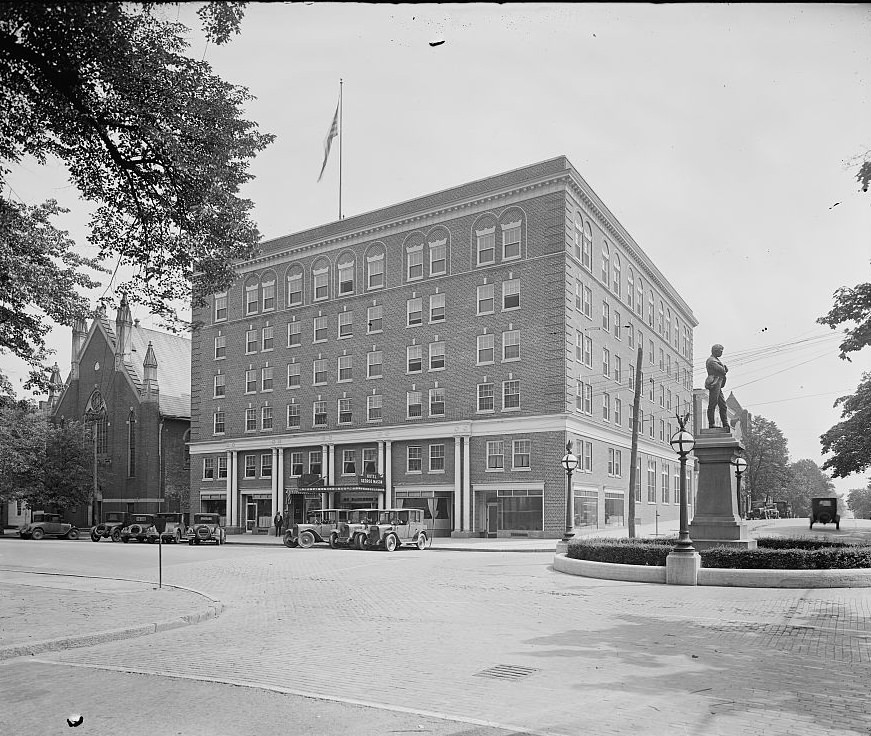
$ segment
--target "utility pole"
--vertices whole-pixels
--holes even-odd
[[[639,421],[643,351],[643,347],[639,339],[635,375],[635,391],[633,405],[633,419],[630,464],[630,473],[628,503],[629,523],[629,538],[636,538],[635,522],[636,512],[635,489],[637,481],[637,463],[639,428]]]

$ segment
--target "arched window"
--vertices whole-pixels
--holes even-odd
[[[286,307],[300,306],[303,302],[303,269],[298,265],[294,265],[288,269],[286,277]]]
[[[127,473],[128,477],[135,477],[136,473],[136,419],[134,411],[131,409],[128,415],[127,426],[128,424],[127,453]]]
[[[647,320],[648,324],[651,328],[655,328],[655,315],[655,297],[654,293],[651,288],[648,292],[648,313]]]
[[[312,293],[314,302],[328,299],[330,294],[329,281],[329,262],[325,259],[321,258],[314,262],[311,273],[312,281]]]
[[[276,288],[276,281],[275,274],[270,272],[262,276],[261,283],[262,312],[274,311],[276,302],[275,296]]]
[[[661,336],[665,336],[664,319],[664,306],[662,301],[660,298],[659,302],[658,313],[657,326],[657,330]]]
[[[634,270],[629,266],[627,274],[627,304],[631,312],[634,311],[635,296],[634,292],[635,288]]]
[[[581,218],[576,215],[574,223],[574,249],[575,257],[578,261],[582,261],[583,233],[583,226]]]
[[[370,248],[366,255],[366,287],[368,290],[384,288],[385,283],[385,250],[383,246],[379,244]]]
[[[245,296],[244,315],[256,314],[259,310],[260,295],[259,282],[256,278],[250,278],[245,285]]]
[[[671,343],[671,313],[670,308],[666,308],[665,333],[665,337],[666,343]]]
[[[338,296],[353,294],[355,290],[355,260],[353,254],[349,252],[344,252],[337,261],[338,287]]]
[[[621,260],[619,254],[615,251],[613,258],[613,264],[612,268],[613,274],[613,282],[612,289],[618,298],[622,296],[622,279]]]
[[[644,300],[644,288],[642,279],[639,275],[637,282],[636,299],[635,309],[638,316],[643,318]]]
[[[589,221],[585,221],[584,226],[584,237],[582,257],[582,263],[588,270],[592,272],[592,229]]]
[[[91,395],[88,401],[83,417],[83,422],[92,426],[92,439],[95,443],[95,449],[98,454],[104,455],[108,452],[107,437],[108,422],[107,415],[107,410],[100,392],[95,390]]]
[[[610,249],[607,240],[603,240],[601,254],[602,258],[601,267],[601,281],[605,284],[606,288],[609,284],[610,278]]]

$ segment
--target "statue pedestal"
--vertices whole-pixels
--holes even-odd
[[[728,428],[700,429],[695,436],[694,453],[699,462],[698,488],[694,517],[688,529],[694,546],[698,551],[718,546],[733,546],[748,549],[756,549],[756,541],[749,537],[748,525],[740,519],[737,503],[737,483],[733,463],[743,449],[741,442],[733,437]]]

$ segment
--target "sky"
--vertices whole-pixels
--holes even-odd
[[[348,217],[561,155],[570,161],[690,306],[699,324],[695,330],[694,385],[702,386],[710,345],[723,343],[730,388],[746,410],[776,422],[788,440],[791,460],[809,458],[822,465],[819,436],[841,419],[834,399],[853,392],[871,363],[871,347],[845,361],[838,359],[839,332],[815,322],[831,308],[833,291],[871,280],[871,193],[862,194],[847,161],[871,148],[871,6],[851,4],[523,4],[399,5],[250,3],[240,35],[222,47],[204,42],[192,5],[164,6],[158,11],[191,27],[189,54],[207,60],[224,80],[247,87],[255,97],[245,114],[277,138],[251,165],[252,180],[244,190],[264,239],[276,238],[338,219],[338,139],[320,183],[317,178],[342,79],[342,211]],[[86,252],[87,211],[58,165],[23,162],[9,179],[13,196],[32,205],[52,196],[73,210],[61,223]],[[69,368],[70,330],[57,327],[47,338],[65,377]],[[26,370],[7,354],[0,361],[19,393]],[[835,479],[838,492],[866,486],[868,476]],[[141,308],[133,314],[147,326],[157,325]]]

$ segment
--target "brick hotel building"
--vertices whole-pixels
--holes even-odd
[[[193,313],[200,326],[192,340],[191,509],[222,513],[232,531],[264,531],[279,508],[291,524],[316,507],[421,507],[434,536],[559,536],[565,528],[566,476],[559,462],[569,440],[581,462],[573,477],[575,527],[600,527],[627,524],[634,371],[639,345],[644,350],[636,514],[641,523],[678,517],[679,462],[667,441],[675,430],[674,413],[692,411],[692,330],[697,323],[689,307],[566,158],[560,157],[263,243],[259,256],[237,265],[238,281]]]

